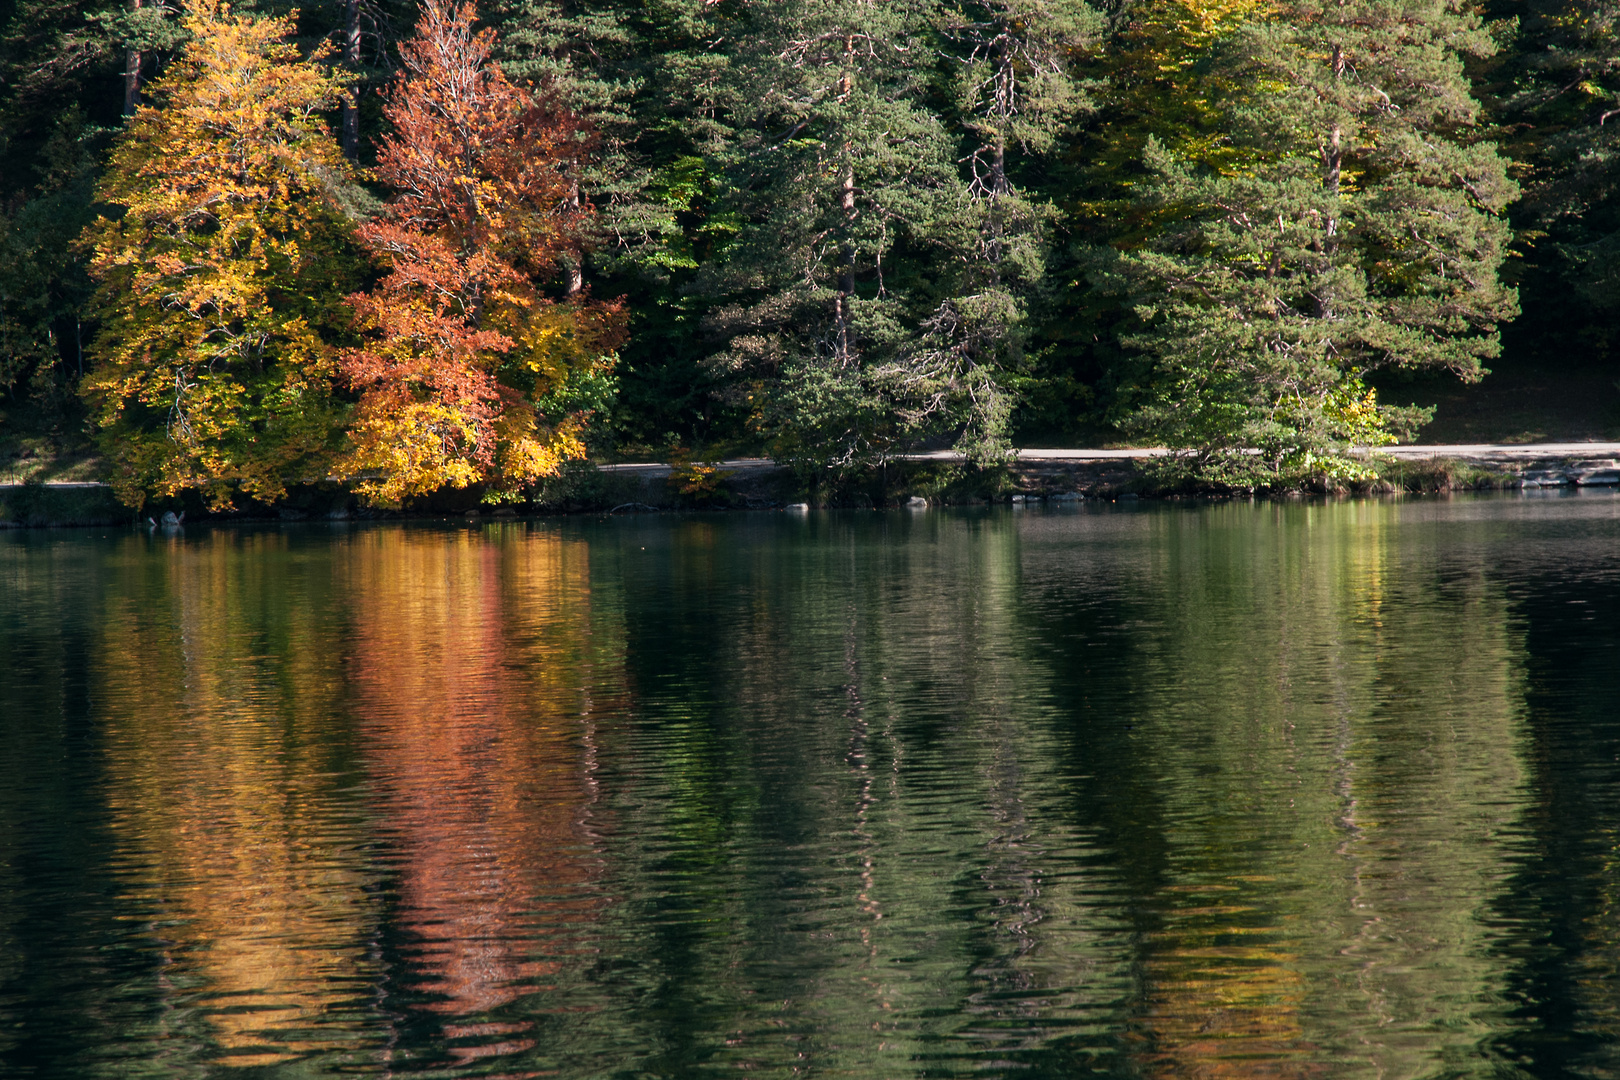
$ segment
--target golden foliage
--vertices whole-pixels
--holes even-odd
[[[288,475],[322,475],[340,410],[330,396],[336,360],[325,331],[336,323],[344,278],[352,273],[345,226],[329,202],[330,185],[345,176],[345,165],[320,116],[341,89],[323,67],[324,50],[304,59],[290,43],[294,19],[238,15],[218,0],[196,0],[183,19],[190,38],[183,55],[159,82],[115,148],[98,198],[115,208],[87,230],[103,328],[96,344],[99,365],[83,386],[101,427],[120,496],[138,507],[150,492],[172,495],[189,488],[202,489],[214,506],[228,505],[237,490],[269,501],[281,495]]]
[[[1275,6],[1274,0],[1163,0],[1136,6],[1111,49],[1100,58],[1100,74],[1111,85],[1105,122],[1095,125],[1085,152],[1089,169],[1107,185],[1084,203],[1082,213],[1113,233],[1126,226],[1126,242],[1144,223],[1120,218],[1126,206],[1126,192],[1142,174],[1140,166],[1148,139],[1154,139],[1181,158],[1228,171],[1242,164],[1225,131],[1223,119],[1215,103],[1224,84],[1201,64],[1215,48],[1249,21],[1266,16]]]

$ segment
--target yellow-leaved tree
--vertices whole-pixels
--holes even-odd
[[[323,68],[324,50],[303,58],[292,44],[295,19],[236,14],[221,0],[194,0],[183,18],[190,40],[116,144],[98,196],[107,210],[88,230],[100,325],[93,372],[84,382],[120,498],[138,507],[149,497],[198,490],[214,508],[228,506],[239,493],[270,502],[283,495],[287,480],[323,477],[340,442],[345,408],[333,395],[336,349],[351,318],[342,300],[356,285],[362,262],[334,196],[347,178],[345,162],[320,114],[335,105],[342,86]]]

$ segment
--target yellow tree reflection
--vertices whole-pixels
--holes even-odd
[[[1148,762],[1171,782],[1162,785],[1168,881],[1152,901],[1158,922],[1143,941],[1144,1003],[1137,1019],[1146,1071],[1167,1076],[1308,1076],[1332,1060],[1335,1076],[1420,1076],[1473,1049],[1491,1027],[1491,992],[1504,978],[1485,908],[1500,883],[1501,835],[1524,810],[1522,648],[1512,631],[1506,599],[1475,569],[1466,575],[1443,568],[1444,548],[1415,541],[1423,523],[1403,523],[1401,503],[1271,507],[1279,528],[1257,532],[1248,507],[1159,518],[1149,599],[1163,647],[1145,655],[1135,709]]]
[[[161,980],[176,1030],[201,1028],[218,1049],[204,1052],[230,1065],[268,1065],[321,1050],[353,1050],[362,1039],[370,913],[364,873],[355,859],[354,808],[342,793],[331,728],[342,681],[333,614],[323,581],[286,576],[290,555],[278,534],[215,534],[202,542],[133,538],[127,544],[105,608],[97,695],[106,717],[111,821],[120,839],[132,910],[144,912],[168,962]],[[164,546],[160,559],[145,551],[150,542]]]

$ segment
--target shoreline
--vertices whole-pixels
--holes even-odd
[[[91,481],[0,484],[0,529],[161,525],[164,513],[183,514],[190,523],[253,524],[293,521],[505,519],[583,514],[959,505],[1129,499],[1212,499],[1440,493],[1449,491],[1620,487],[1620,443],[1562,443],[1554,444],[1391,447],[1381,453],[1389,460],[1377,480],[1285,490],[1226,489],[1158,483],[1142,466],[1166,453],[1156,449],[1024,450],[1006,467],[969,472],[950,451],[910,455],[835,488],[808,492],[789,470],[767,459],[751,458],[692,465],[661,463],[574,463],[540,485],[526,503],[497,507],[482,504],[476,489],[445,490],[396,510],[363,508],[346,486],[333,482],[292,486],[283,502],[209,513],[197,497],[158,501],[138,513],[119,503],[107,484]]]

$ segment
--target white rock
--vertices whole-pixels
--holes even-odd
[[[801,502],[799,503],[789,504],[786,508],[787,511],[792,512],[807,513],[811,507],[806,503]]]
[[[911,496],[906,503],[907,507],[913,509],[926,509],[930,504],[926,498],[919,496]]]

